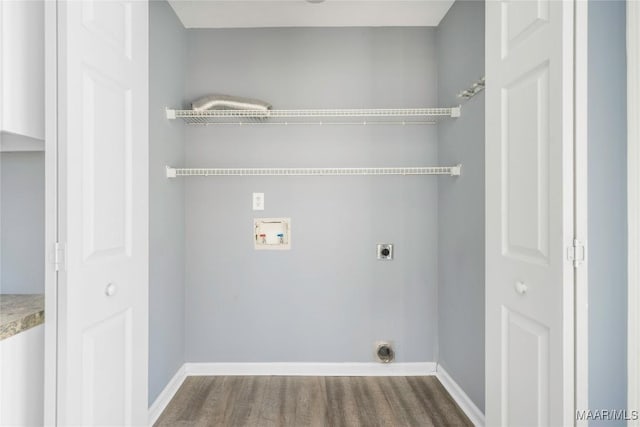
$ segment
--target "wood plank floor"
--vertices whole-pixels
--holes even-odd
[[[215,376],[198,377],[194,376],[187,378],[154,426],[248,426],[255,427],[290,426],[294,427],[311,426],[360,426],[364,427],[387,426],[391,427],[402,426],[473,426],[469,420],[434,376],[410,377],[297,377],[275,376]]]

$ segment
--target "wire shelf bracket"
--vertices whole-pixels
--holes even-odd
[[[184,110],[166,109],[166,119],[182,119],[185,123],[195,125],[215,125],[278,124],[282,125],[297,124],[355,124],[359,125],[376,124],[435,124],[438,119],[461,117],[461,106],[449,108],[419,108],[397,109],[312,109],[290,110]]]
[[[171,178],[191,176],[202,176],[206,177],[211,176],[347,176],[396,175],[439,175],[460,176],[462,165],[458,165],[446,167],[386,167],[364,168],[174,168],[166,165],[166,174],[167,178]]]
[[[457,97],[467,100],[473,97],[485,89],[486,84],[485,77],[481,77],[481,78],[475,81],[469,88],[465,89],[458,93]]]

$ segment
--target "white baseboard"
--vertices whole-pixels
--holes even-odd
[[[484,414],[473,402],[456,382],[451,377],[442,366],[438,365],[435,375],[444,387],[471,421],[476,427],[485,427],[485,419]]]
[[[253,376],[385,376],[408,376],[431,375],[435,373],[436,364],[432,362],[422,362],[418,363],[392,363],[388,364],[380,363],[185,363],[186,376],[196,375],[205,376],[223,375],[234,376],[242,375]]]
[[[149,408],[149,426],[153,426],[174,396],[186,378],[185,364],[183,364],[168,383]]]

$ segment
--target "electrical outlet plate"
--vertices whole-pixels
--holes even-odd
[[[383,243],[381,244],[377,244],[377,259],[380,260],[393,260],[393,244],[387,243]]]
[[[264,193],[260,193],[254,192],[252,196],[253,207],[253,211],[264,210]]]

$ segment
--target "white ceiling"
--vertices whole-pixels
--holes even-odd
[[[455,0],[326,0],[321,3],[312,3],[301,0],[168,0],[175,12],[186,28],[242,28],[265,27],[333,27],[356,26],[365,27],[376,26],[437,26]]]

